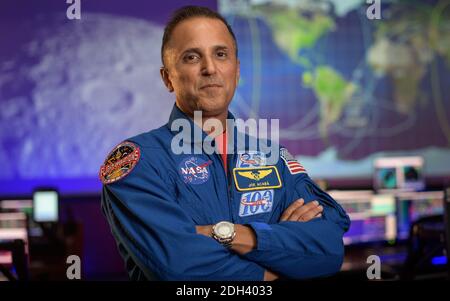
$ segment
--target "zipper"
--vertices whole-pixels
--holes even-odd
[[[234,160],[230,160],[230,158],[233,158],[233,155],[229,155],[227,154],[227,177],[228,191],[227,189],[229,204],[229,209],[231,220],[231,222],[235,223],[233,213],[233,202],[231,196],[231,182],[232,184],[231,173],[229,172],[230,164],[228,164]]]
[[[227,186],[227,196],[228,200],[229,214],[231,221],[232,222],[234,222],[234,218],[232,213],[232,209],[231,190],[231,180],[229,177],[230,173],[229,172],[229,167],[230,165],[228,163],[229,162],[231,161],[229,160],[232,155],[227,155],[227,165],[227,169],[225,171],[225,166],[223,161],[222,158],[221,154],[214,154],[219,157],[219,160],[221,163],[223,173],[224,173]]]

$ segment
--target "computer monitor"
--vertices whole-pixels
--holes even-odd
[[[445,232],[446,252],[446,261],[447,265],[448,279],[450,279],[450,187],[445,188],[444,203],[444,214]]]
[[[53,190],[36,190],[33,194],[33,217],[34,221],[39,222],[57,222],[59,218],[59,199],[57,191]]]
[[[43,237],[43,231],[39,224],[34,221],[33,216],[33,200],[29,199],[6,199],[4,200],[0,200],[0,212],[23,212],[27,217],[28,235],[31,237]]]
[[[328,192],[347,212],[351,220],[351,224],[350,228],[344,235],[344,245],[377,242],[389,242],[396,240],[396,226],[395,203],[395,197],[391,194],[376,194],[372,191],[368,190],[352,191],[345,191],[336,190]]]
[[[412,156],[408,157],[387,157],[379,158],[374,161],[374,190],[382,192],[389,192],[397,190],[406,191],[419,191],[425,189],[425,182],[423,174],[424,160],[422,157],[416,156]]]
[[[27,218],[25,213],[21,212],[0,212],[0,242],[10,242],[19,239],[23,241],[25,245],[25,251],[28,255],[28,241],[27,222]],[[0,250],[0,264],[11,264],[13,260],[11,251]]]
[[[399,240],[408,239],[411,224],[420,218],[436,215],[442,215],[444,212],[444,191],[424,191],[422,192],[400,192],[396,193],[397,205],[397,235]]]

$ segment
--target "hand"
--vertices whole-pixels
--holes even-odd
[[[273,281],[279,278],[280,277],[276,274],[268,270],[265,270],[264,275],[264,280],[262,281]]]
[[[306,204],[302,198],[292,203],[283,213],[279,221],[295,221],[306,222],[312,219],[317,217],[321,217],[321,213],[323,212],[323,206],[320,205],[318,201],[313,201]]]
[[[196,230],[197,234],[201,234],[210,237],[212,237],[212,229],[213,225],[200,225],[202,226],[197,225],[196,228]]]

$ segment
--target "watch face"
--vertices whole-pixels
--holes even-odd
[[[234,225],[230,223],[219,223],[216,228],[215,231],[217,236],[221,238],[226,238],[231,237],[234,231]]]

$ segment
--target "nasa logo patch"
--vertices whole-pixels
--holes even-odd
[[[211,160],[207,161],[202,159],[198,157],[193,156],[185,159],[179,164],[179,172],[183,179],[185,183],[188,183],[196,185],[205,183],[209,178],[210,174],[208,166],[213,162]]]
[[[261,190],[259,191],[255,191],[251,192],[243,193],[241,197],[239,212],[239,216],[242,217],[260,214],[265,213],[271,212],[274,198],[274,190]]]
[[[103,184],[109,184],[117,181],[125,177],[131,172],[138,162],[140,158],[141,153],[139,147],[133,143],[128,141],[119,144],[109,153],[106,159],[100,169],[99,177]]]

